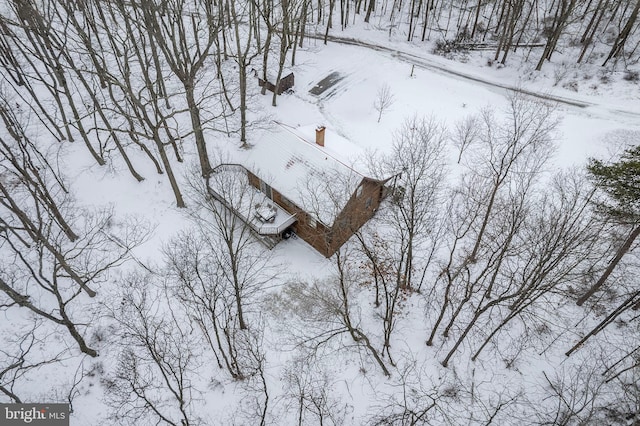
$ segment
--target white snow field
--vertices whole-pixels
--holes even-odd
[[[185,162],[173,166],[186,195],[186,209],[177,208],[168,181],[147,164],[139,170],[147,179],[136,183],[118,159],[98,168],[80,143],[67,146],[58,159],[80,206],[110,206],[118,220],[134,217],[149,228],[147,240],[131,252],[133,259],[113,270],[101,285],[98,296],[83,305],[92,323],[88,339],[100,354],[97,358],[66,355],[62,362],[44,366],[24,378],[21,391],[35,401],[67,401],[70,387],[73,401],[72,425],[128,424],[127,417],[114,417],[114,389],[127,364],[121,363],[127,348],[126,324],[117,322],[133,314],[123,307],[127,298],[142,298],[138,287],[149,288],[146,301],[151,319],[160,322],[179,316],[159,350],[185,354],[183,377],[188,383],[188,412],[203,425],[258,425],[267,388],[269,397],[266,425],[296,425],[304,408],[304,425],[335,424],[354,425],[375,424],[401,408],[415,411],[391,424],[420,424],[538,424],[538,415],[554,412],[558,399],[551,398],[551,383],[561,383],[566,396],[571,389],[590,389],[597,380],[588,366],[598,364],[634,333],[623,327],[603,332],[569,358],[563,354],[601,318],[555,296],[529,316],[531,329],[523,322],[508,329],[472,362],[471,357],[490,330],[475,330],[444,367],[441,363],[456,341],[437,334],[434,346],[426,345],[443,291],[434,288],[438,268],[431,269],[420,292],[408,292],[401,299],[388,352],[382,350],[381,308],[373,307],[374,287],[370,281],[350,288],[350,307],[357,326],[373,342],[390,374],[388,378],[365,345],[344,331],[320,345],[318,336],[341,328],[339,320],[318,321],[330,310],[303,298],[333,279],[337,275],[336,258],[326,259],[298,237],[282,241],[271,251],[257,244],[251,248],[260,260],[251,267],[261,286],[250,288],[251,302],[246,312],[249,329],[247,340],[261,347],[264,372],[248,372],[246,380],[234,380],[215,359],[200,337],[195,313],[181,313],[177,295],[158,283],[171,275],[165,261],[176,240],[188,241],[184,232],[191,232],[194,240],[206,234],[192,216],[204,214],[188,182],[193,182],[197,159],[192,143],[183,143]],[[256,79],[250,78],[249,122],[248,147],[241,147],[236,135],[204,131],[213,167],[220,163],[254,164],[260,169],[269,168],[269,161],[282,162],[277,142],[271,152],[264,145],[285,125],[312,141],[316,125],[327,126],[327,151],[348,163],[365,169],[373,158],[392,154],[394,136],[408,117],[428,117],[452,130],[460,120],[489,108],[500,118],[509,106],[508,96],[516,89],[555,106],[559,124],[553,134],[554,150],[541,172],[535,192],[540,195],[554,172],[578,173],[592,156],[609,160],[640,139],[640,88],[638,83],[618,79],[599,83],[597,67],[588,65],[574,71],[577,91],[554,84],[554,67],[563,67],[560,55],[536,74],[514,56],[505,68],[487,64],[493,52],[470,52],[463,61],[434,56],[424,45],[408,43],[372,27],[360,26],[334,33],[327,46],[319,38],[306,40],[296,54],[294,90],[278,98],[278,107],[271,107],[271,94],[261,97]],[[447,137],[444,155],[445,186],[454,187],[466,170],[465,160],[458,164],[459,150]],[[171,416],[178,412],[173,396],[156,376],[148,391]],[[388,86],[394,100],[377,123],[376,94],[383,85]],[[43,324],[54,336],[41,350],[55,351],[73,343],[52,325]],[[0,337],[7,338],[25,317],[0,319]],[[309,91],[333,72],[342,78],[317,96]],[[446,264],[450,240],[435,252],[434,265]],[[296,186],[297,172],[276,177],[284,185]],[[598,404],[616,399],[603,384]],[[381,245],[391,230],[379,225]],[[588,391],[577,404],[592,404]],[[457,337],[463,330],[457,325],[450,333]],[[255,342],[251,331],[264,332]],[[139,424],[156,424],[150,419],[141,419]],[[353,39],[367,44],[354,46]],[[138,279],[126,278],[135,271]],[[159,272],[154,278],[146,270]],[[307,348],[317,343],[316,352]]]

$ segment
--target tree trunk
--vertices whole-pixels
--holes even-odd
[[[564,30],[575,7],[576,0],[561,0],[556,14],[555,25],[548,38],[542,55],[536,67],[536,71],[540,71],[545,60],[550,60],[553,52],[555,49],[560,36]]]
[[[187,104],[189,109],[193,129],[196,143],[201,170],[203,177],[207,177],[212,170],[209,158],[204,135],[202,128],[200,114],[198,106],[195,100],[194,93],[193,80],[185,84]]]
[[[579,56],[577,63],[581,63],[587,50],[591,43],[596,32],[599,27],[608,5],[608,0],[601,0],[591,19],[581,39],[581,43],[584,45]],[[602,7],[601,5],[602,1],[607,1]]]
[[[568,357],[591,337],[595,335],[601,331],[616,318],[622,313],[627,310],[634,307],[639,301],[637,300],[640,295],[640,291],[634,293],[621,304],[602,321],[568,351],[564,354]]]
[[[13,212],[23,225],[24,229],[29,235],[34,242],[41,243],[55,258],[59,265],[69,276],[75,282],[91,297],[96,297],[96,292],[89,288],[81,277],[77,274],[75,270],[70,267],[65,257],[46,237],[43,233],[43,229],[35,224],[28,216],[15,202],[11,197],[4,185],[0,181],[0,191],[3,195],[2,202]]]
[[[372,12],[373,12],[375,5],[375,0],[369,0],[368,6],[364,22],[369,23],[370,17]]]
[[[329,0],[330,7],[329,8],[329,15],[328,19],[325,33],[324,38],[324,42],[325,46],[327,44],[329,31],[332,26],[332,18],[335,5],[335,0]]]
[[[474,21],[470,37],[473,41],[478,25],[480,12],[482,7],[482,0],[478,0],[476,7],[475,18],[474,16]]]
[[[280,82],[288,50],[289,50],[289,5],[288,0],[282,0],[282,8],[283,18],[281,36],[280,52],[277,75],[274,84],[274,90],[272,100],[272,106],[277,106],[277,98],[279,90]]]
[[[168,157],[164,146],[162,142],[158,133],[157,129],[153,129],[153,139],[155,142],[162,162],[168,178],[176,200],[176,206],[179,208],[185,208],[185,203],[183,198],[178,184],[172,169],[171,164]]]
[[[584,295],[577,300],[577,305],[580,306],[602,287],[605,282],[623,257],[630,249],[634,242],[640,234],[640,225],[637,225],[627,238],[622,246],[618,250],[615,256],[599,279]]]
[[[604,62],[601,66],[605,66],[609,60],[613,57],[617,57],[623,49],[627,39],[632,30],[636,20],[640,11],[640,0],[638,0],[625,26],[621,32],[616,39],[609,54]]]

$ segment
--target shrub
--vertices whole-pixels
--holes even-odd
[[[632,82],[636,82],[640,81],[640,72],[635,70],[626,70],[626,71],[623,77],[624,80]]]
[[[433,52],[433,53],[442,55],[443,54],[455,53],[462,52],[467,52],[468,48],[462,44],[459,40],[450,40],[442,39],[437,41]]]

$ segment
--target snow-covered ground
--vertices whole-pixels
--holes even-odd
[[[456,61],[429,54],[424,46],[389,39],[387,33],[364,27],[348,30],[338,36],[357,39],[381,47],[347,45],[336,41],[324,46],[320,39],[309,39],[296,56],[294,93],[280,96],[277,107],[271,107],[271,96],[260,96],[255,87],[251,107],[254,119],[268,114],[271,119],[293,127],[322,125],[370,153],[390,153],[394,133],[406,118],[415,115],[433,117],[450,128],[467,115],[476,114],[486,107],[501,111],[506,108],[509,87],[560,101],[556,106],[561,120],[556,136],[558,149],[553,158],[551,168],[583,167],[588,157],[608,158],[627,142],[636,142],[640,131],[640,85],[617,78],[604,82],[597,68],[586,66],[578,70],[562,64],[562,57],[558,56],[539,73],[530,70],[528,65],[500,67],[489,64],[493,52],[473,52]],[[465,395],[452,396],[451,409],[477,411],[480,419],[491,411],[491,405],[506,404],[519,393],[528,390],[535,394],[544,384],[543,372],[550,375],[579,363],[564,364],[558,349],[540,353],[532,349],[529,363],[505,368],[501,359],[471,363],[465,353],[448,369],[437,363],[447,351],[425,347],[424,301],[414,294],[405,301],[395,340],[400,343],[394,349],[399,370],[394,370],[391,379],[386,379],[366,354],[328,353],[317,365],[325,365],[327,381],[318,385],[326,388],[330,405],[343,414],[344,424],[357,424],[385,410],[402,392],[402,378],[421,387],[429,383],[442,394],[461,392],[485,392],[485,406],[464,407]],[[174,207],[171,190],[165,178],[154,174],[152,169],[141,171],[149,178],[137,184],[128,174],[95,167],[81,147],[75,146],[65,153],[70,164],[66,170],[79,203],[89,205],[113,205],[119,218],[134,214],[154,226],[149,241],[134,251],[135,258],[146,265],[160,262],[164,245],[190,223],[184,211]],[[277,411],[268,419],[271,424],[295,424],[296,413],[287,409],[286,396],[289,384],[283,380],[284,368],[289,365],[295,351],[288,341],[292,318],[284,312],[277,295],[280,284],[323,279],[332,269],[332,263],[298,238],[281,242],[273,251],[273,260],[282,270],[265,296],[262,317],[266,324],[267,381]],[[205,367],[206,377],[200,377],[203,383],[209,382],[209,391],[195,398],[205,424],[257,424],[237,416],[237,410],[250,403],[242,400],[249,392],[230,380],[221,380],[219,387],[212,384],[216,374]],[[74,403],[71,425],[109,424],[99,373],[80,382]],[[212,133],[207,135],[210,152],[233,161],[245,157],[247,153],[235,139]],[[98,359],[84,359],[84,365],[100,366],[106,376],[112,373],[117,349],[99,346],[110,340],[95,343],[101,355]],[[387,84],[395,100],[379,121],[374,105],[377,91]],[[312,95],[308,91],[333,72],[344,77],[335,85],[320,95]],[[195,160],[187,146],[185,166],[175,168],[184,183]],[[270,128],[250,131],[248,144],[257,143]],[[56,372],[48,371],[43,380],[48,386],[55,382]],[[373,321],[373,310],[362,313],[362,322]],[[72,370],[78,365],[72,360],[60,366]],[[33,382],[33,393],[39,395],[41,383]],[[457,154],[452,146],[450,163],[454,165]],[[370,298],[361,295],[363,305],[370,304]],[[511,424],[522,424],[526,419],[515,418]],[[568,70],[560,83],[556,82],[564,69]],[[635,134],[633,140],[620,136]],[[425,396],[433,389],[424,388]]]

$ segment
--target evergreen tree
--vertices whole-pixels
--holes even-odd
[[[624,223],[635,224],[640,222],[640,145],[624,151],[619,161],[608,165],[599,160],[591,159],[587,168],[589,173],[595,181],[596,185],[607,193],[609,203],[600,205],[601,209],[609,215],[618,219]]]
[[[577,304],[581,305],[600,289],[622,258],[631,248],[634,242],[640,234],[640,145],[624,151],[619,161],[610,164],[606,164],[599,160],[591,159],[587,167],[588,171],[596,186],[603,190],[607,196],[605,201],[598,203],[598,209],[604,214],[624,225],[630,226],[631,230],[622,246],[618,250],[615,256],[599,279],[583,296],[578,299]]]

